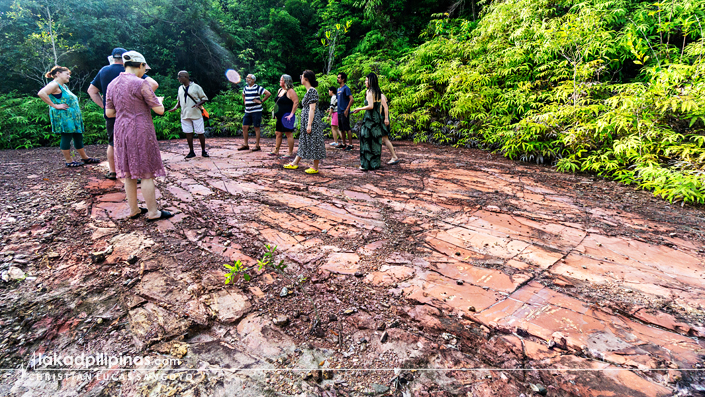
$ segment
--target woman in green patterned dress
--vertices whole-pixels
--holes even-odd
[[[77,167],[86,164],[100,163],[98,159],[88,157],[83,148],[83,138],[84,126],[82,116],[77,97],[70,91],[66,85],[70,79],[71,73],[67,67],[55,66],[45,77],[54,79],[38,92],[38,96],[50,106],[50,116],[53,133],[62,135],[60,146],[66,162],[66,167]],[[70,144],[73,139],[75,148],[80,154],[82,161],[73,161],[70,151]]]
[[[387,128],[389,124],[388,116],[388,112],[384,111],[382,104],[382,98],[383,98],[376,74],[370,73],[366,78],[365,83],[368,89],[366,93],[365,106],[354,109],[351,113],[357,113],[363,110],[366,110],[360,130],[360,170],[366,171],[380,169],[381,163],[382,137],[388,135]]]

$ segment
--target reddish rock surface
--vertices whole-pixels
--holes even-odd
[[[672,206],[646,193],[590,177],[554,173],[548,168],[516,163],[479,151],[397,143],[402,164],[367,173],[358,172],[356,152],[329,151],[318,176],[282,169],[283,160],[260,153],[236,151],[239,139],[208,139],[211,157],[184,160],[185,142],[162,142],[162,156],[169,175],[157,182],[159,204],[178,215],[153,224],[129,219],[122,183],[100,179],[105,164],[76,170],[61,168],[54,149],[0,153],[7,170],[0,171],[3,203],[0,207],[0,265],[22,268],[28,279],[1,283],[0,354],[4,369],[28,364],[33,353],[99,351],[103,353],[177,357],[180,361],[153,371],[189,371],[201,380],[186,389],[176,381],[135,379],[84,383],[71,379],[57,387],[20,372],[7,372],[0,382],[1,395],[208,395],[364,395],[374,382],[416,396],[534,396],[544,388],[548,396],[645,396],[696,395],[704,390],[705,323],[705,219],[702,208]],[[278,247],[274,259],[286,263],[285,275],[256,266],[267,244]],[[225,264],[240,260],[253,280],[224,285]],[[131,368],[114,367],[110,371],[137,373]]]

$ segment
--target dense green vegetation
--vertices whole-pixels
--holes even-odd
[[[649,190],[670,201],[705,203],[705,49],[703,33],[705,2],[671,0],[658,3],[616,0],[566,1],[544,0],[519,0],[492,3],[477,23],[466,20],[443,18],[432,21],[427,32],[429,40],[409,53],[400,64],[397,59],[349,57],[345,68],[357,78],[374,69],[387,77],[384,89],[392,99],[392,107],[396,114],[393,130],[397,137],[460,146],[479,147],[496,151],[512,159],[555,165],[564,172],[591,172]]]
[[[244,72],[254,71],[270,90],[275,90],[277,77],[284,72],[297,76],[303,68],[332,72],[322,78],[331,84],[337,71],[347,71],[358,103],[363,100],[362,85],[365,73],[376,71],[391,102],[394,137],[496,151],[509,158],[551,165],[564,172],[589,172],[649,190],[670,201],[705,203],[705,35],[705,0],[628,1],[624,0],[523,0],[484,2],[380,1],[376,0],[328,2],[296,0],[271,3],[235,0],[216,2],[202,0],[188,3],[151,2],[144,5],[106,1],[104,6],[136,21],[132,28],[116,27],[123,45],[155,55],[154,68],[167,76],[182,68],[194,70],[211,92],[224,91],[212,102],[218,116],[215,125],[223,131],[237,130],[241,108],[238,94],[223,83],[222,70],[232,64]],[[84,21],[63,21],[62,48],[87,60],[99,66],[114,42],[115,34],[95,33],[97,27],[116,23],[95,16]],[[32,45],[27,39],[37,27],[27,22],[18,34],[18,18],[4,14],[0,30],[15,39],[1,44],[0,60],[19,59]],[[1,145],[6,148],[8,123],[15,123],[11,117],[25,117],[29,124],[43,123],[41,117],[8,110],[10,100],[0,105]],[[18,91],[16,109],[39,110],[42,104],[21,101],[24,81],[10,88]],[[160,137],[170,136],[169,119],[161,120]],[[27,137],[20,146],[31,145],[47,131]],[[91,37],[92,43],[70,39],[79,32]],[[164,78],[158,79],[167,93],[176,88]],[[175,21],[182,11],[193,18]],[[324,99],[327,83],[318,88]],[[83,1],[84,8],[93,1]]]

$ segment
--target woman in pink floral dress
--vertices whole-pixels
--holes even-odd
[[[116,117],[114,133],[114,148],[117,178],[124,178],[124,183],[130,209],[130,218],[134,219],[145,213],[148,221],[170,218],[173,214],[158,209],[155,194],[154,178],[166,175],[161,158],[150,109],[160,115],[164,113],[164,108],[147,81],[141,78],[146,71],[146,61],[142,55],[134,51],[130,51],[123,54],[125,70],[108,85],[106,99],[106,117]],[[137,197],[137,179],[141,179],[141,189],[147,205],[146,209],[139,207]]]

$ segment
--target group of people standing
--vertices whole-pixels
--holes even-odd
[[[90,84],[88,94],[97,105],[103,108],[109,145],[107,151],[109,170],[105,177],[109,179],[123,178],[132,220],[145,214],[148,221],[168,218],[174,215],[159,209],[156,200],[154,178],[166,175],[161,157],[151,113],[164,115],[163,97],[155,96],[158,84],[146,74],[149,67],[144,56],[137,52],[115,47],[110,57],[110,65],[103,67]],[[306,69],[300,77],[300,82],[307,90],[301,102],[293,88],[293,79],[288,75],[281,75],[279,89],[275,97],[276,139],[275,148],[268,154],[278,157],[283,137],[287,138],[288,153],[285,157],[293,160],[284,165],[285,169],[298,169],[301,160],[312,160],[314,164],[304,172],[311,174],[319,173],[320,161],[326,158],[323,116],[326,112],[319,107],[318,83],[314,72]],[[350,110],[354,101],[345,73],[340,73],[337,79],[340,87],[330,87],[331,105],[327,111],[330,115],[334,141],[330,146],[345,150],[353,150],[352,132],[350,126],[350,114],[366,111],[360,130],[360,170],[372,170],[380,168],[382,143],[392,154],[391,164],[397,164],[399,160],[389,139],[389,115],[387,99],[380,90],[377,76],[371,72],[366,78],[366,97],[364,106]],[[67,87],[72,73],[67,67],[56,66],[45,75],[53,80],[38,92],[38,96],[50,106],[50,116],[53,132],[61,135],[60,146],[68,167],[99,163],[99,159],[89,157],[83,148],[84,125],[77,97]],[[196,156],[193,146],[193,136],[198,134],[202,157],[209,157],[205,145],[205,132],[202,106],[208,99],[202,88],[191,81],[186,70],[178,73],[179,87],[176,105],[167,111],[172,112],[181,108],[181,125],[189,146],[188,159]],[[244,144],[237,150],[250,150],[248,142],[249,127],[253,125],[256,135],[256,144],[252,151],[260,151],[260,133],[263,108],[261,104],[270,98],[272,93],[255,83],[255,75],[248,75],[242,95],[245,106],[243,125]],[[301,104],[301,129],[298,152],[294,155],[295,112]],[[148,208],[139,208],[137,198],[137,186],[139,182]],[[81,157],[81,161],[73,161],[70,151],[71,140]],[[342,139],[342,144],[338,142],[338,131]]]
[[[370,73],[366,78],[365,83],[367,88],[364,106],[350,110],[354,100],[351,89],[347,85],[347,75],[342,71],[337,77],[338,87],[330,87],[328,93],[331,98],[331,105],[327,112],[331,117],[331,127],[334,140],[330,146],[349,151],[354,149],[350,121],[350,114],[366,111],[360,131],[360,169],[366,171],[380,168],[382,143],[386,146],[392,155],[389,165],[399,164],[399,160],[389,138],[389,115],[387,98],[382,94],[376,73]],[[282,75],[280,79],[280,87],[275,97],[275,109],[273,113],[276,120],[275,132],[276,136],[275,146],[269,155],[278,157],[284,135],[287,139],[288,153],[284,158],[294,158],[291,162],[284,165],[284,169],[297,169],[301,160],[313,160],[313,165],[304,171],[309,174],[319,173],[320,160],[327,158],[324,137],[324,125],[322,117],[325,112],[319,106],[318,83],[314,72],[306,69],[300,77],[300,82],[307,89],[301,102],[301,124],[298,153],[294,156],[294,146],[295,114],[299,105],[299,99],[293,87],[293,78],[289,75]],[[246,79],[247,85],[243,90],[243,99],[245,103],[245,115],[243,119],[243,130],[244,144],[237,150],[249,150],[248,139],[248,127],[254,126],[256,133],[256,145],[251,151],[260,151],[260,129],[262,117],[262,103],[270,98],[271,93],[255,83],[255,76],[249,74]],[[343,144],[337,141],[339,132]]]

